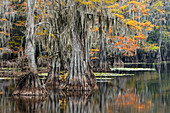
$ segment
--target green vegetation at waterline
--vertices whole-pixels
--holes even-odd
[[[123,63],[126,65],[130,65],[135,64],[133,65],[137,64],[135,65],[141,64],[146,65],[150,64],[148,65],[154,64],[152,65],[163,63],[170,63],[170,61],[160,61],[158,62],[151,63],[143,62],[137,62],[133,63],[135,62],[129,63]]]
[[[115,77],[123,77],[134,76],[134,74],[126,74],[112,73],[94,73],[94,74],[96,77],[96,79],[102,79],[111,80]],[[19,76],[9,75],[4,77],[4,76],[3,74],[0,78],[1,79],[18,79]],[[40,79],[46,79],[46,78],[48,75],[48,73],[39,73],[38,75]],[[66,78],[67,75],[65,74],[63,75],[59,75],[59,78]]]
[[[0,80],[5,80],[14,79],[16,78],[8,77],[0,77]]]
[[[101,79],[100,77],[95,79],[99,80],[113,80],[113,78],[102,78]]]
[[[111,68],[112,71],[118,71],[116,70],[121,71],[156,71],[156,69],[154,68]]]
[[[48,73],[40,73],[37,75],[42,76],[48,76]]]
[[[133,76],[135,74],[126,74],[112,73],[95,73],[93,74],[97,77],[116,77],[129,76]]]

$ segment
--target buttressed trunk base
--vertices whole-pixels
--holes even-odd
[[[21,95],[34,96],[41,95],[45,95],[47,94],[47,90],[45,88],[41,83],[41,82],[38,77],[38,75],[33,73],[34,72],[29,72],[31,73],[28,73],[22,76],[19,80],[19,82],[13,93],[13,95]]]
[[[67,90],[91,90],[95,89],[97,85],[96,84],[96,80],[91,68],[90,69],[89,60],[84,56],[86,56],[85,53],[87,52],[85,52],[88,48],[85,46],[87,42],[87,38],[85,34],[85,31],[82,26],[86,26],[81,22],[84,21],[86,20],[84,19],[83,21],[82,15],[79,14],[81,14],[80,11],[75,11],[74,15],[73,13],[74,19],[74,26],[72,34],[73,35],[72,52],[72,56],[69,73],[68,80],[66,87]]]

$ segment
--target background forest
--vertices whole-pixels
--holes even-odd
[[[106,60],[111,60],[115,59],[118,63],[123,62],[148,61],[152,62],[156,59],[167,60],[169,59],[169,49],[168,51],[169,43],[169,0],[125,0],[121,1],[113,0],[77,0],[78,5],[76,10],[80,10],[81,16],[86,19],[85,21],[87,25],[81,29],[85,29],[86,34],[89,57],[92,60],[97,59],[101,59],[101,54],[103,48],[104,50],[104,56]],[[57,0],[59,1],[51,0],[46,1],[44,0],[35,0],[34,20],[34,24],[35,28],[34,34],[36,53],[36,61],[45,58],[50,59],[51,56],[57,57],[58,55],[64,57],[59,59],[67,62],[66,59],[70,59],[70,53],[72,46],[72,36],[71,34],[73,26],[73,11],[74,1],[70,0]],[[27,4],[25,0],[1,0],[0,5],[0,43],[1,59],[8,60],[22,56],[25,48],[25,42],[27,22]]]

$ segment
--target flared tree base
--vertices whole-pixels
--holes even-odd
[[[46,89],[42,84],[38,77],[38,75],[33,73],[34,72],[30,72],[26,74],[20,78],[18,84],[13,93],[13,95],[17,95],[32,96],[45,95],[47,94],[47,90]]]
[[[59,79],[59,77],[54,77],[56,76],[49,75],[49,77],[47,79],[45,84],[47,85],[45,86],[49,88],[50,86],[50,89],[56,89],[63,90],[64,89],[66,85],[66,81],[64,80]]]
[[[66,90],[71,91],[86,91],[97,90],[98,88],[96,82],[96,80],[92,78],[90,78],[86,76],[87,77],[84,76],[83,78],[79,78],[69,79],[69,81],[65,88]]]
[[[71,82],[69,83],[65,81],[57,80],[52,80],[50,83],[50,81],[45,85],[48,87],[50,87],[50,89],[54,89],[66,91],[89,91],[99,89],[97,88],[97,84],[95,84],[95,81],[93,84],[89,84],[84,82],[81,83],[81,81],[84,81],[82,80],[79,81],[78,79],[74,79],[70,80],[72,79],[68,80]]]

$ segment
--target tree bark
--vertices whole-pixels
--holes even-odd
[[[28,64],[31,69],[30,70],[37,72],[37,66],[35,62],[35,52],[34,37],[34,14],[35,4],[35,0],[28,0],[27,5],[27,13],[28,11],[27,20],[27,26],[26,41],[26,49],[25,53],[29,60]]]
[[[86,23],[87,22],[83,22],[85,17],[83,19],[81,15],[79,14],[83,13],[75,9],[76,7],[75,5],[74,7],[74,11],[73,15],[74,21],[74,27],[72,33],[73,37],[72,48],[72,56],[69,73],[68,79],[68,83],[66,87],[69,90],[94,90],[92,89],[96,88],[96,80],[88,61],[85,54],[87,49],[86,42],[87,44],[87,38],[84,37],[87,36],[83,34],[86,32],[82,30],[86,30],[81,27],[85,25],[81,25]]]
[[[30,72],[26,73],[25,75],[20,78],[16,88],[13,93],[13,95],[24,95],[28,96],[35,95],[45,95],[47,94],[47,90],[45,88],[43,83],[41,83],[37,73],[37,66],[35,62],[35,54],[34,37],[34,14],[35,0],[28,0],[27,3],[27,14],[28,12],[27,19],[27,26],[26,43],[26,49],[25,53],[28,60],[28,64],[30,69]]]
[[[159,22],[160,26],[160,30],[159,28],[160,35],[158,40],[159,42],[158,41],[159,48],[157,57],[158,61],[161,61],[162,59],[161,55],[161,51],[162,37],[162,19],[161,21],[162,15],[160,13],[160,24]]]

